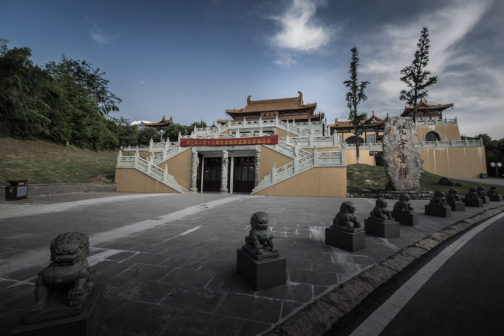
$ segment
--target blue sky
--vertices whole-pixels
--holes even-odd
[[[377,1],[341,0],[335,1],[309,0],[186,0],[158,1],[103,0],[99,1],[37,0],[0,0],[0,37],[9,40],[8,48],[25,46],[31,48],[34,62],[42,66],[49,61],[59,61],[64,53],[68,58],[87,61],[106,72],[110,90],[122,99],[119,111],[111,115],[136,120],[158,121],[164,116],[185,125],[202,120],[209,124],[218,119],[226,118],[225,109],[245,107],[247,96],[252,95],[252,100],[293,97],[302,90],[305,103],[318,102],[317,112],[324,112],[330,124],[336,119],[347,120],[348,116],[343,81],[347,80],[352,46],[357,45],[360,58],[359,79],[371,82],[367,90],[368,100],[359,106],[359,112],[375,113],[378,117],[401,114],[405,103],[398,99],[400,90],[407,88],[399,79],[400,70],[411,63],[422,26],[429,28],[431,44],[429,70],[438,77],[438,83],[429,89],[428,103],[454,103],[455,107],[443,113],[448,118],[458,117],[461,133],[471,136],[484,132],[496,139],[504,138],[504,38],[504,1],[492,0],[387,0]]]

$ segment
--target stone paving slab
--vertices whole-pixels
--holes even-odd
[[[401,236],[387,239],[366,235],[366,250],[348,252],[324,244],[324,231],[332,222],[344,198],[283,197],[217,194],[185,194],[181,195],[106,193],[77,193],[75,194],[39,196],[13,202],[0,203],[0,334],[6,334],[21,321],[27,308],[34,303],[34,283],[37,273],[49,263],[49,244],[59,233],[70,231],[86,232],[90,237],[91,251],[89,261],[95,268],[97,280],[106,285],[105,316],[99,335],[254,335],[288,330],[290,335],[312,335],[328,328],[378,286],[438,243],[484,216],[463,221],[483,210],[478,208],[455,213],[449,218],[430,217],[422,214],[426,201],[411,201],[420,216],[420,225],[413,227],[401,227]],[[287,258],[287,284],[256,292],[236,273],[236,249],[242,246],[250,228],[250,216],[257,211],[267,211],[280,255]],[[357,217],[362,223],[374,206],[374,199],[352,199],[357,208]],[[315,327],[309,330],[305,328],[316,315]],[[456,222],[461,222],[460,227],[445,229]],[[339,287],[347,288],[348,292],[335,293]],[[499,203],[489,203],[484,209],[496,207]],[[394,262],[388,259],[392,254],[397,256]]]

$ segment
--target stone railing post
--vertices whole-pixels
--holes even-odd
[[[335,133],[333,133],[332,137],[334,147],[335,146],[337,146],[338,142],[337,135],[336,131]]]
[[[198,152],[193,148],[192,149],[192,155],[191,174],[191,184],[190,191],[195,192],[197,192],[197,173],[199,162]]]
[[[315,167],[318,163],[318,158],[319,156],[317,148],[313,148],[313,161],[315,163],[313,163]]]
[[[438,147],[439,146],[439,142],[436,138],[435,143],[435,147]]]
[[[289,140],[289,134],[287,132],[285,139],[285,141],[288,145],[290,143]]]
[[[136,169],[137,167],[139,155],[138,149],[135,153],[134,160],[134,168]]]
[[[153,148],[153,139],[151,138],[149,143],[149,147],[148,151],[151,152]]]
[[[228,165],[229,161],[228,152],[225,150],[223,150],[222,164],[221,179],[221,185],[220,192],[223,193],[227,193],[228,191],[227,185],[228,181]]]
[[[279,126],[278,125],[278,117],[279,116],[275,115],[275,127]]]
[[[272,169],[271,177],[271,181],[272,185],[276,183],[276,175],[277,171],[276,170],[276,166],[275,162],[273,162]]]
[[[294,147],[294,151],[295,157],[298,157],[299,152],[299,148],[297,142]]]
[[[296,157],[293,162],[293,166],[294,174],[296,174],[299,170],[299,162],[297,157]]]
[[[117,158],[117,162],[116,167],[119,167],[121,160],[122,154],[121,150],[119,150]]]
[[[309,136],[309,147],[313,147],[313,136],[311,133]]]
[[[480,146],[484,146],[483,140],[480,136],[479,141],[480,139]]]
[[[168,178],[168,168],[167,164],[164,165],[163,176],[163,182],[167,182]]]
[[[146,174],[149,175],[150,175],[151,171],[152,163],[152,156],[149,156],[148,160],[147,161],[147,170]]]

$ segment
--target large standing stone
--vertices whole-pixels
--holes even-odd
[[[383,144],[383,158],[385,171],[389,181],[389,185],[392,190],[403,191],[417,191],[420,187],[420,176],[423,171],[423,160],[418,149],[415,147],[416,139],[416,129],[415,124],[411,118],[397,117],[390,117],[387,121],[382,142]]]

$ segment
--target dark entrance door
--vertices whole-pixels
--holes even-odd
[[[250,193],[254,187],[255,177],[255,157],[235,157],[234,160],[233,188],[233,192],[243,192]]]
[[[221,178],[222,162],[222,158],[218,157],[214,158],[204,158],[204,171],[203,192],[209,192],[213,191],[215,192],[219,192],[221,187]]]

